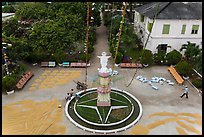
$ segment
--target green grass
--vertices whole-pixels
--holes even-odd
[[[132,116],[124,122],[123,123],[112,126],[97,126],[89,124],[83,121],[77,117],[73,109],[68,109],[68,112],[74,121],[75,121],[85,127],[86,127],[99,130],[108,130],[117,129],[125,126],[130,124],[131,123],[136,119],[139,114],[140,110],[139,112],[139,107],[136,101],[134,100],[129,96],[125,94],[128,99],[130,99],[134,105],[134,110]],[[118,117],[112,117],[112,115],[109,116],[112,118],[113,122],[118,121]],[[73,99],[70,104],[68,105],[73,107],[75,101]],[[92,112],[91,114],[90,112],[90,115],[87,116],[90,117],[95,113],[96,116],[96,112]],[[85,113],[83,110],[83,114],[87,114],[86,110]],[[97,92],[90,91],[89,92],[95,93]],[[119,92],[123,94],[125,93]],[[116,90],[111,90],[114,91]],[[115,91],[118,92],[120,91]],[[98,117],[97,119],[99,119]]]
[[[120,121],[120,120],[125,118],[130,112],[131,108],[131,105],[129,101],[121,95],[111,92],[113,93],[110,94],[111,98],[117,99],[119,101],[113,100],[111,100],[111,105],[114,106],[125,106],[127,105],[129,109],[124,108],[122,109],[118,109],[116,113],[112,114],[112,116],[107,120],[111,123]],[[97,123],[102,123],[97,121],[100,121],[100,119],[96,111],[96,110],[88,108],[82,107],[77,106],[76,108],[77,111],[81,116],[89,121]],[[79,100],[77,104],[81,105],[96,106],[97,102],[97,98],[92,98],[94,97],[98,94],[95,92],[96,93],[88,94],[84,96]],[[102,106],[98,107],[99,113],[101,114],[104,124],[107,115],[109,111],[110,107],[104,106],[105,107]],[[120,114],[118,119],[118,114],[116,114],[119,113]],[[94,99],[95,100],[90,100],[90,99]],[[116,111],[115,109],[113,112]],[[90,96],[94,95],[93,96],[93,97]]]
[[[99,120],[100,122],[100,119],[95,109],[86,108],[82,107],[76,107],[77,112],[81,115],[80,116],[84,117],[83,118],[88,120],[89,121],[97,123]]]

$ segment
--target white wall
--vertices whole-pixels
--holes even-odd
[[[153,53],[156,53],[157,51],[156,47],[160,44],[169,44],[167,45],[172,47],[171,48],[167,48],[167,53],[174,49],[179,50],[183,44],[187,44],[187,41],[190,41],[192,43],[196,43],[198,46],[199,44],[201,49],[202,47],[202,20],[163,20],[157,19],[154,24],[151,35],[147,44],[146,48],[152,50]],[[149,32],[147,29],[148,22],[153,22],[153,20],[146,17],[145,16],[144,23],[141,23],[140,20],[139,16],[140,17],[138,12],[135,12],[135,17],[134,26],[140,28],[137,26],[141,26],[142,30],[144,31],[143,36],[140,36],[142,39],[143,44],[145,44]],[[163,26],[163,24],[170,24],[170,29],[169,34],[162,34]],[[191,34],[192,29],[192,25],[199,25],[199,27],[198,34]],[[185,34],[181,34],[182,25],[185,24],[186,24],[186,29]],[[138,29],[137,31],[137,34],[140,34]]]

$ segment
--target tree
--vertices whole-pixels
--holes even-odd
[[[195,62],[195,60],[199,54],[199,53],[203,50],[199,49],[199,45],[197,45],[188,41],[187,44],[183,44],[180,50],[181,51],[185,49],[185,50],[184,54],[188,62],[194,64]]]
[[[19,19],[24,20],[29,19],[40,20],[46,17],[47,17],[48,12],[47,11],[47,3],[41,2],[22,2],[24,3],[20,3],[16,11],[16,15]]]
[[[3,22],[2,23],[2,30],[6,36],[9,36],[13,34],[16,35],[17,34],[18,26],[19,28],[18,19],[15,17],[11,17],[11,18]]]

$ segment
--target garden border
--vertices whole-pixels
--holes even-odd
[[[101,133],[105,134],[110,133],[116,133],[120,131],[123,131],[135,125],[139,120],[142,116],[142,110],[143,112],[142,106],[139,100],[134,96],[126,91],[114,88],[111,88],[111,90],[123,92],[133,98],[138,104],[141,111],[140,111],[138,116],[133,122],[126,126],[121,128],[110,130],[97,130],[85,127],[79,124],[72,119],[68,113],[68,106],[72,99],[74,99],[74,97],[73,97],[69,100],[67,102],[65,106],[65,113],[69,120],[76,126],[86,131],[89,131],[95,133]],[[97,90],[97,88],[89,88],[91,89],[87,89],[86,91],[95,90]],[[81,91],[80,91],[76,94],[79,94],[85,91],[83,90]]]

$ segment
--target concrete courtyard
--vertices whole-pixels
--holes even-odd
[[[143,109],[143,115],[136,125],[124,131],[111,134],[114,135],[131,135],[135,134],[160,135],[175,135],[186,134],[193,135],[202,134],[202,96],[186,81],[185,80],[184,85],[188,85],[189,89],[189,99],[179,97],[183,92],[183,87],[182,85],[178,85],[173,77],[168,71],[168,66],[151,66],[143,69],[138,69],[135,77],[131,85],[127,87],[134,74],[135,69],[122,69],[116,66],[115,68],[120,74],[116,76],[113,76],[112,87],[127,91],[136,97],[141,102]],[[59,109],[63,111],[57,115],[62,117],[59,122],[65,130],[62,134],[73,135],[97,135],[97,133],[92,133],[79,128],[74,125],[69,121],[64,112],[65,100],[66,93],[72,88],[76,91],[76,85],[72,80],[84,82],[85,80],[85,68],[62,68],[58,67],[52,68],[42,68],[39,66],[30,66],[29,69],[35,74],[22,90],[18,91],[11,95],[2,95],[2,106],[4,110],[4,106],[21,101],[30,100],[40,102],[50,101],[54,99],[58,99],[58,104],[63,106]],[[107,44],[107,31],[103,24],[97,29],[97,44],[91,60],[90,61],[91,66],[88,69],[88,88],[97,87],[97,82],[98,74],[97,70],[100,66],[98,56],[104,51],[110,55]],[[141,82],[135,79],[140,75],[145,77],[149,80],[154,76],[163,77],[176,83],[172,86],[165,83],[162,85],[158,83],[152,84],[160,88],[157,90],[152,89],[150,85]],[[12,127],[13,133],[22,133],[15,130],[15,119],[13,118],[11,122],[7,124],[6,128],[2,123],[3,129],[3,133],[9,134],[9,127]],[[10,110],[8,106],[7,111],[3,111],[2,117],[3,123],[10,118],[4,118]],[[35,108],[33,119],[37,115],[37,111],[41,109],[39,103],[39,108]],[[112,67],[113,62],[111,59],[108,63],[108,67]],[[26,122],[21,119],[17,119],[22,123]],[[53,134],[50,132],[48,133],[44,132],[41,134]],[[34,131],[28,133],[38,133],[40,132]],[[43,83],[48,85],[44,86],[43,87]],[[31,105],[29,109],[33,109]],[[54,133],[58,135],[62,133]],[[53,81],[57,79],[59,81]],[[47,72],[52,72],[48,74]]]

